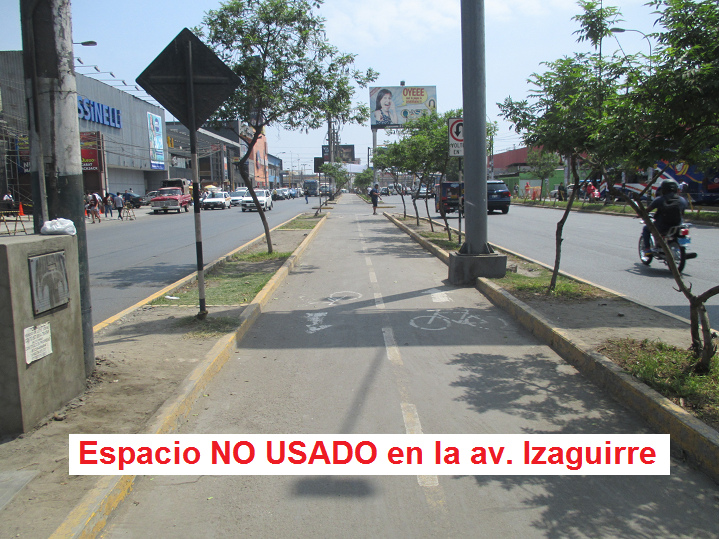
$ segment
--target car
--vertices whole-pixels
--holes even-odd
[[[281,189],[273,189],[271,193],[272,200],[282,200],[284,199],[284,195]]]
[[[426,186],[422,185],[419,189],[418,191],[414,191],[412,196],[416,199],[417,198],[426,199],[424,198],[429,198],[430,195]]]
[[[142,197],[142,201],[143,205],[150,205],[150,203],[151,199],[157,197],[158,195],[158,191],[151,191],[146,193],[144,197]]]
[[[229,193],[222,191],[212,191],[201,201],[201,209],[216,209],[214,208],[225,209],[231,207],[231,199]]]
[[[239,189],[235,191],[230,193],[231,203],[232,206],[240,206],[242,198],[248,194],[248,190],[245,188],[243,189]]]
[[[390,194],[389,188],[387,187],[382,187],[380,191],[380,195],[383,196],[389,196]]]
[[[287,188],[281,188],[280,191],[282,191],[283,199],[287,200],[291,198],[290,190]]]
[[[511,194],[509,189],[503,181],[497,180],[487,180],[487,204],[488,212],[491,213],[495,210],[501,210],[503,214],[507,214],[511,203]]]
[[[295,198],[298,196],[297,191],[295,188],[290,188],[289,190],[289,194],[290,198],[294,199]]]
[[[120,194],[123,198],[125,205],[129,204],[132,208],[136,209],[140,208],[143,204],[143,197],[133,193],[125,192]]]
[[[262,189],[257,189],[255,193],[262,209],[266,211],[272,210],[273,206],[272,195],[271,191]],[[241,208],[243,212],[257,209],[255,204],[249,192],[241,201]]]

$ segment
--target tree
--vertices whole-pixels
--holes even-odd
[[[605,59],[598,55],[578,55],[548,64],[549,72],[533,76],[535,102],[514,102],[509,97],[501,107],[504,114],[524,136],[526,145],[540,145],[570,156],[570,166],[577,186],[576,162],[583,158],[596,174],[605,176],[656,165],[661,160],[686,160],[708,168],[719,166],[719,92],[716,81],[719,34],[719,5],[714,1],[659,0],[653,2],[664,30],[656,35],[661,45],[657,54],[651,58],[649,67],[637,63],[637,56]],[[623,198],[648,225],[656,242],[664,251],[675,282],[690,303],[692,347],[699,361],[694,368],[699,372],[707,372],[716,349],[704,303],[719,292],[719,285],[697,295],[683,281],[665,241],[651,221],[643,204],[614,188],[613,181],[608,181],[610,194]],[[597,13],[585,13],[582,33],[597,47],[609,24],[597,22]],[[558,268],[561,234],[558,223],[554,281]],[[661,176],[662,169],[655,171],[645,191]],[[596,3],[582,2],[584,9],[596,9]],[[616,18],[619,12],[605,8],[604,13]]]
[[[372,169],[366,168],[365,170],[356,175],[354,179],[354,183],[355,187],[364,191],[370,186],[373,180],[374,175]]]
[[[504,103],[498,104],[504,117],[513,123],[516,131],[521,134],[527,147],[542,146],[545,152],[555,152],[568,158],[574,186],[563,216],[557,224],[555,235],[555,263],[548,291],[555,291],[561,257],[561,249],[563,229],[579,188],[579,164],[597,155],[595,136],[600,117],[601,92],[596,90],[598,85],[616,84],[618,74],[615,69],[605,74],[605,78],[599,83],[596,74],[596,56],[575,53],[574,57],[565,57],[554,62],[544,63],[549,68],[544,74],[532,74],[528,82],[534,87],[531,91],[532,103],[527,100],[517,101],[507,98]]]
[[[527,163],[531,172],[541,180],[543,186],[547,180],[557,168],[559,161],[557,154],[552,152],[548,152],[538,149],[528,149]],[[544,187],[542,187],[542,191],[544,194]],[[549,190],[547,188],[547,195]]]
[[[244,165],[253,154],[254,146],[267,125],[280,125],[289,129],[313,129],[321,126],[329,114],[345,120],[362,122],[368,115],[366,108],[352,106],[353,90],[352,81],[359,85],[365,84],[378,75],[372,70],[362,73],[352,68],[354,55],[342,54],[326,40],[324,22],[312,9],[321,7],[322,0],[230,0],[221,4],[219,9],[207,11],[201,26],[194,30],[241,79],[239,87],[213,117],[214,122],[229,122],[240,119],[252,128],[253,136],[249,139],[247,152],[240,158],[239,170],[254,201],[263,224],[269,253],[272,249],[269,227]]]

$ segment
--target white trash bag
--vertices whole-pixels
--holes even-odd
[[[46,235],[76,235],[76,229],[73,222],[70,220],[62,218],[44,222],[41,230],[41,234]]]

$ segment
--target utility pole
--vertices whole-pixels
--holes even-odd
[[[486,103],[485,38],[484,0],[461,0],[462,60],[462,69],[464,136],[465,158],[465,242],[458,253],[450,253],[449,270],[449,281],[456,285],[473,285],[477,277],[503,277],[506,272],[506,256],[495,254],[488,242],[487,231],[487,184]]]
[[[84,357],[86,377],[94,371],[95,363],[86,232],[84,214],[84,195],[77,109],[77,96],[73,54],[70,3],[66,0],[20,0],[26,94],[29,114],[29,136],[35,182],[33,190],[33,209],[37,233],[45,220],[51,220],[62,217],[72,220],[77,231]]]

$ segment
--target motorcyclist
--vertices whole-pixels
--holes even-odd
[[[680,225],[683,221],[683,214],[688,205],[687,201],[678,195],[679,187],[677,182],[670,179],[662,181],[658,189],[659,196],[654,199],[646,210],[649,212],[656,209],[654,217],[654,223],[660,234],[664,236],[668,233],[671,228]],[[647,225],[645,224],[642,235],[646,252],[650,250],[650,238],[651,234]]]

